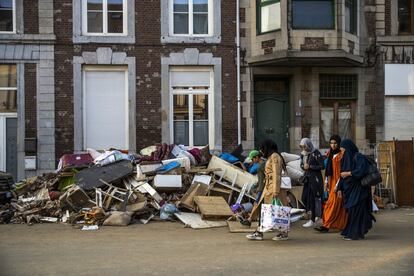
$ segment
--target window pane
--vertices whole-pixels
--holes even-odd
[[[321,115],[320,121],[321,119],[320,126],[320,146],[323,147],[328,147],[329,145],[329,140],[333,133],[334,113],[334,109],[331,107],[322,107],[320,110],[320,117]]]
[[[343,138],[352,138],[351,125],[351,109],[349,105],[344,105],[346,106],[340,106],[338,109],[338,132],[339,136]]]
[[[174,95],[173,98],[174,118],[172,119],[177,120],[188,120],[189,118],[189,110],[188,99],[188,95]]]
[[[11,0],[0,0],[0,9],[12,9],[13,7],[13,1]]]
[[[3,112],[17,112],[17,91],[15,90],[0,90],[0,113]]]
[[[5,32],[9,32],[13,31],[13,14],[12,10],[1,10],[0,8],[0,33],[1,31]]]
[[[276,3],[274,4],[269,5],[262,7],[261,8],[261,32],[267,32],[273,30],[279,29],[281,21],[280,16],[280,3]]]
[[[194,120],[208,120],[208,95],[194,95],[193,98],[193,105]]]
[[[108,0],[108,11],[123,11],[123,0]]]
[[[194,14],[193,16],[194,28],[193,33],[196,34],[208,34],[208,14]]]
[[[189,12],[188,1],[189,0],[174,0],[174,3],[173,8],[174,12]]]
[[[101,11],[103,10],[103,3],[102,5],[103,0],[88,0],[87,3],[87,8],[88,10]]]
[[[208,0],[193,0],[193,12],[208,12]]]
[[[188,14],[174,14],[174,34],[187,34],[189,33],[188,29]]]
[[[351,33],[356,33],[357,19],[357,9],[356,4],[357,4],[355,0],[347,0],[345,6],[345,31]]]
[[[194,121],[194,127],[193,125],[194,131],[194,146],[198,146],[207,145],[209,140],[208,141],[209,136],[208,121]]]
[[[174,124],[174,144],[178,144],[189,145],[189,122],[187,121],[175,121]]]
[[[399,32],[402,33],[409,33],[412,31],[411,28],[411,0],[399,0],[398,3],[398,20]]]
[[[293,28],[318,29],[334,29],[333,5],[333,1],[305,1],[293,0],[292,4],[293,14]]]
[[[103,31],[103,21],[102,12],[88,12],[88,32],[91,33],[102,33]]]
[[[13,88],[17,87],[17,77],[16,66],[14,65],[0,65],[0,87],[4,88],[13,87]]]
[[[320,98],[325,99],[352,99],[357,98],[358,84],[358,80],[357,75],[340,74],[336,75],[332,74],[320,74],[319,77],[320,85],[319,83],[320,93]]]
[[[121,12],[108,12],[108,33],[123,33],[123,13]]]
[[[351,32],[351,8],[347,5],[345,8],[345,28],[346,32]]]

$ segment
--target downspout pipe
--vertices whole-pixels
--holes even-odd
[[[236,51],[237,55],[236,59],[237,67],[237,128],[238,144],[241,144],[241,96],[240,77],[241,79],[240,72],[240,0],[236,0]]]

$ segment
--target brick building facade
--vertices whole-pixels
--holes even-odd
[[[0,8],[6,16],[0,19],[0,99],[2,104],[0,112],[0,170],[9,170],[19,179],[38,173],[54,170],[61,154],[84,151],[88,147],[99,149],[115,147],[136,151],[159,142],[195,145],[209,144],[213,151],[229,150],[237,140],[236,29],[236,0],[168,1],[101,0],[97,1],[69,0],[53,1],[4,0]],[[319,148],[327,148],[327,137],[334,132],[353,138],[363,150],[369,151],[376,142],[394,137],[407,138],[414,131],[413,123],[395,116],[404,110],[402,118],[409,118],[413,100],[409,77],[414,58],[413,20],[411,14],[412,0],[335,0],[317,1],[279,0],[240,0],[241,38],[241,130],[243,145],[246,150],[255,148],[261,140],[267,137],[275,139],[282,150],[297,152],[300,139],[308,135]],[[404,77],[401,88],[392,80],[399,80],[400,75]]]
[[[35,174],[34,170],[26,171],[26,168],[36,169],[33,165],[37,164],[36,168],[39,173],[55,169],[55,157],[54,150],[55,146],[54,125],[54,44],[56,38],[53,31],[53,1],[47,0],[30,1],[26,0],[10,0],[1,2],[0,35],[0,140],[0,170],[10,171],[17,180]]]
[[[296,152],[302,137],[310,137],[315,145],[323,149],[328,148],[329,138],[333,132],[352,139],[364,150],[369,151],[373,144],[382,139],[383,133],[382,113],[383,109],[383,99],[380,77],[382,69],[375,40],[376,36],[378,13],[376,1],[355,0],[299,1],[295,0],[265,1],[247,0],[241,2],[245,19],[241,26],[243,31],[242,46],[244,50],[244,73],[242,77],[244,133],[243,141],[245,148],[257,147],[258,142],[265,138],[276,139],[282,150]],[[273,117],[273,121],[264,121],[265,113]]]

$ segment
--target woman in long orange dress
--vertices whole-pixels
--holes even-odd
[[[341,138],[337,135],[333,135],[330,139],[330,147],[325,174],[326,178],[325,187],[324,187],[329,193],[328,199],[325,205],[322,216],[323,222],[322,226],[315,229],[321,232],[327,232],[331,229],[335,229],[342,230],[345,228],[347,221],[347,214],[343,204],[343,199],[341,193],[337,193],[335,188],[340,178],[341,159],[343,155],[340,149]]]

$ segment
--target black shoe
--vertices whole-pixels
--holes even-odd
[[[251,222],[249,220],[245,219],[239,221],[242,225],[247,226],[251,227],[249,226],[251,226]]]
[[[329,232],[329,228],[323,227],[325,226],[322,226],[314,228],[316,230],[321,233],[327,233]]]

